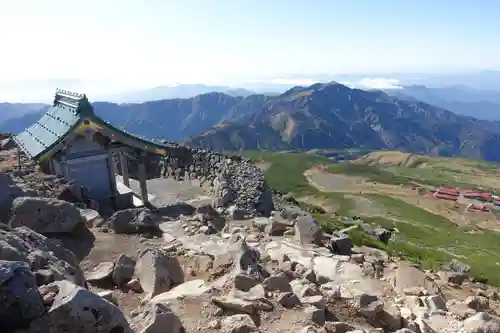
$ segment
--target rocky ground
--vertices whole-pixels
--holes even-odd
[[[454,261],[440,271],[424,271],[374,248],[353,246],[345,230],[332,235],[325,234],[311,216],[296,206],[276,200],[270,216],[250,218],[237,206],[222,207],[220,200],[228,190],[214,190],[214,204],[179,203],[160,213],[141,208],[119,211],[108,217],[80,208],[60,197],[65,185],[32,170],[24,171],[23,176],[7,167],[1,175],[4,180],[3,190],[9,193],[10,201],[3,197],[8,209],[0,228],[0,321],[3,332],[29,333],[40,332],[166,333],[199,332],[247,333],[252,332],[355,333],[369,332],[428,333],[462,332],[471,333],[500,333],[498,315],[500,300],[496,288],[472,281],[468,276],[468,266]],[[216,188],[233,181],[226,177]],[[250,202],[245,197],[238,202]]]

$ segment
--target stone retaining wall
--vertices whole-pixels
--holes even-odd
[[[185,147],[179,147],[171,150],[171,153],[163,157],[160,162],[161,176],[174,179],[179,181],[185,179],[198,180],[203,184],[208,184],[214,197],[214,206],[219,207],[226,207],[232,205],[252,216],[259,215],[268,216],[274,208],[271,192],[264,178],[263,172],[256,166],[252,164],[249,160],[237,155],[224,155],[220,153],[204,150],[192,149]]]
[[[161,177],[174,179],[180,181],[189,179],[193,180],[197,179],[204,185],[208,185],[214,197],[214,205],[221,207],[236,205],[238,209],[243,210],[250,215],[269,215],[273,208],[272,195],[265,181],[263,172],[248,160],[240,156],[234,155],[230,156],[215,152],[188,148],[183,146],[173,147],[167,155],[163,156],[148,153],[146,159],[147,163],[146,167],[148,179]],[[128,169],[130,177],[137,179],[137,163],[129,161]],[[120,160],[116,156],[117,171],[121,174]]]

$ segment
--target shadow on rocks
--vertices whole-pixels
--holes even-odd
[[[91,231],[83,224],[78,224],[75,228],[71,234],[55,234],[45,235],[52,239],[60,242],[64,247],[72,252],[75,256],[79,263],[89,254],[94,245],[95,237]]]
[[[154,212],[162,217],[177,218],[181,215],[185,215],[188,216],[192,215],[195,213],[196,209],[195,207],[189,204],[184,202],[180,202],[175,204],[164,207],[160,207],[155,209]]]

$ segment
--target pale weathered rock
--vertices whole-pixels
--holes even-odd
[[[58,286],[59,290],[48,312],[48,317],[52,327],[56,328],[54,332],[69,332],[98,333],[121,332],[128,333],[132,332],[127,321],[119,308],[95,294],[68,281],[56,281],[52,285]]]
[[[21,261],[27,262],[36,276],[38,271],[43,270],[42,274],[50,280],[68,280],[76,284],[83,286],[85,283],[84,274],[80,269],[74,254],[58,243],[26,227],[21,227],[12,229],[5,225],[0,223],[0,260]],[[42,278],[41,283],[46,282]]]
[[[88,274],[86,278],[88,282],[94,283],[98,283],[108,279],[110,278],[113,272],[114,267],[114,263],[110,262],[103,262],[96,266],[93,271]]]
[[[318,281],[332,281],[355,280],[362,279],[364,275],[361,267],[355,264],[337,259],[323,256],[318,256],[313,259],[313,269],[317,277]]]
[[[149,211],[141,208],[133,208],[131,209],[121,210],[114,213],[104,224],[107,227],[111,229],[118,234],[130,234],[148,232],[159,232],[159,227],[155,220]]]
[[[470,296],[465,300],[465,304],[470,308],[475,310],[479,312],[484,311],[489,308],[489,301],[486,297],[480,296]]]
[[[301,216],[296,219],[295,226],[295,239],[301,244],[305,245],[310,244],[323,245],[323,233],[322,229],[319,224],[315,221],[313,217],[309,215]]]
[[[465,319],[475,314],[477,312],[473,309],[472,309],[466,304],[463,301],[459,300],[451,299],[453,300],[448,301],[446,305],[449,312],[453,313],[456,316],[461,319]]]
[[[325,325],[325,329],[326,333],[345,333],[353,329],[353,327],[349,324],[345,322],[326,322]]]
[[[116,285],[121,286],[123,285],[132,279],[134,273],[136,262],[134,259],[124,254],[122,254],[116,261],[113,269],[112,276],[112,280]]]
[[[110,302],[117,306],[118,306],[116,296],[113,290],[103,290],[105,291],[101,291],[97,292],[97,295]]]
[[[173,284],[179,284],[184,282],[184,273],[177,258],[171,256],[166,252],[160,249],[147,249],[140,254],[135,268],[136,275],[140,282],[142,288],[147,294],[146,299],[150,298],[158,294],[168,291]]]
[[[326,303],[325,299],[323,295],[313,295],[315,296],[310,296],[302,297],[300,300],[302,304],[306,305],[310,305],[314,306],[319,309],[323,309],[323,311],[326,307]]]
[[[430,312],[438,310],[447,311],[446,304],[445,300],[439,295],[433,295],[425,297],[424,302]]]
[[[39,295],[35,278],[26,263],[22,262],[8,261],[0,260],[0,315],[1,331],[9,332],[13,332],[19,329],[28,327],[30,322],[42,316],[45,310],[42,299]]]
[[[71,233],[77,225],[86,223],[79,209],[74,205],[68,202],[51,198],[29,197],[18,197],[13,201],[12,208],[12,214],[10,222],[10,227],[19,227],[24,226],[42,234],[61,233]]]
[[[242,299],[230,296],[224,296],[220,297],[212,297],[212,303],[224,310],[229,310],[238,313],[254,314],[255,310],[253,303],[249,301],[246,301]]]
[[[464,331],[467,333],[500,333],[500,323],[493,319],[489,314],[484,312],[480,312],[473,316],[466,319],[463,324]]]
[[[422,288],[426,291],[428,295],[438,294],[439,290],[438,286],[423,272],[416,268],[405,264],[401,264],[397,269],[394,284],[395,289],[398,294],[403,295],[406,288],[414,287],[418,287]]]
[[[294,294],[296,294],[299,298],[300,299],[307,296],[313,296],[319,294],[319,292],[306,280],[294,280],[290,282],[290,285]]]
[[[280,215],[276,214],[273,214],[269,220],[269,223],[265,226],[264,230],[268,235],[273,236],[280,236],[284,234],[291,227],[293,227],[293,223],[287,220],[283,219]]]
[[[141,292],[142,290],[142,288],[140,282],[137,278],[133,278],[135,279],[132,279],[125,284],[125,286],[131,290],[135,291],[136,292]]]
[[[135,318],[133,326],[136,333],[180,333],[184,332],[183,324],[179,318],[166,303],[151,303],[148,309]]]
[[[459,332],[462,325],[462,323],[455,318],[446,314],[444,311],[440,313],[435,313],[430,315],[426,318],[422,316],[417,318],[416,322],[419,326],[422,333],[429,332],[450,333],[454,333]]]
[[[258,332],[258,329],[253,321],[249,315],[241,314],[225,317],[221,322],[221,333],[249,333]]]
[[[181,299],[187,297],[198,297],[208,292],[212,289],[205,284],[204,280],[198,279],[200,280],[191,280],[176,286],[170,290],[166,292],[158,294],[150,300],[151,303],[158,302],[166,302],[177,299]]]

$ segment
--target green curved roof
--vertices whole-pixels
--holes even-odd
[[[172,148],[172,146],[167,145],[141,138],[117,128],[95,115],[92,106],[84,94],[78,94],[61,90],[57,90],[53,104],[41,118],[34,124],[14,137],[14,140],[20,149],[31,158],[36,160],[52,150],[56,146],[60,143],[85,119],[89,119],[108,129],[108,130],[118,134],[142,149],[161,149]]]

